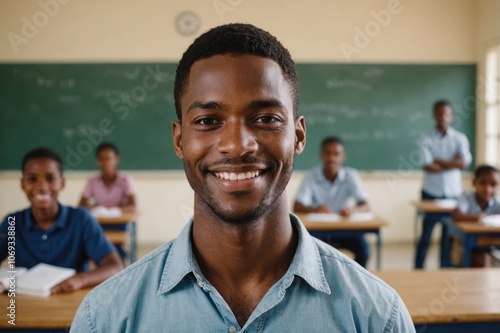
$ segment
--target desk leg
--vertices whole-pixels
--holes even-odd
[[[131,264],[135,262],[137,260],[136,255],[137,257],[137,252],[136,225],[136,220],[129,224],[130,231],[129,229],[130,240],[130,252],[129,256]]]
[[[451,233],[451,226],[452,222],[451,218],[445,217],[447,218],[442,218],[441,224],[442,226],[442,234],[440,242],[440,260],[441,268],[448,268],[452,267],[450,255],[451,249],[450,251],[451,246],[449,236]]]
[[[414,244],[415,252],[417,248],[419,235],[418,234],[418,228],[419,218],[421,214],[420,214],[419,210],[417,210],[415,215],[414,224]]]
[[[464,234],[462,239],[463,239],[464,252],[463,257],[462,267],[467,268],[469,268],[471,264],[471,256],[473,247],[475,243],[475,238],[473,235],[469,234]]]
[[[381,248],[382,244],[381,239],[380,230],[377,230],[376,234],[377,236],[377,269],[380,270],[381,268]]]

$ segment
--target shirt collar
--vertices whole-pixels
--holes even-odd
[[[486,206],[484,210],[480,207],[479,203],[477,200],[477,196],[476,192],[471,192],[471,197],[473,202],[479,211],[488,213],[489,211],[493,206],[495,202],[495,198],[494,197],[489,200],[488,201]]]
[[[56,229],[56,228],[60,229],[64,229],[67,225],[67,219],[68,209],[66,206],[62,205],[58,202],[58,216],[57,216],[55,224],[46,231],[49,232]],[[32,231],[37,227],[33,220],[32,210],[31,206],[30,208],[26,210],[25,221],[26,221],[25,228],[30,231]]]
[[[330,294],[331,290],[326,279],[319,251],[313,239],[297,216],[290,214],[290,220],[292,224],[298,232],[298,243],[295,255],[285,276],[282,280],[286,289],[292,282],[294,278],[286,278],[294,275],[298,276],[305,280],[311,287],[323,293]],[[165,263],[159,287],[157,294],[162,294],[170,291],[179,283],[183,280],[185,276],[192,272],[196,277],[203,288],[211,288],[199,280],[204,279],[193,253],[192,248],[191,233],[193,220],[191,219],[179,236],[173,243]]]
[[[449,125],[444,135],[443,136],[437,127],[434,128],[434,134],[439,137],[445,137],[453,135],[454,129],[450,126]]]
[[[326,178],[323,170],[323,166],[319,166],[317,169],[317,175],[316,180],[322,183],[326,183],[324,182],[330,183],[330,181]],[[345,170],[343,166],[339,168],[339,170],[335,179],[333,183],[336,183],[338,179],[338,181],[343,181],[345,177]]]

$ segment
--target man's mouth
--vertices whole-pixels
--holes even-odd
[[[33,197],[36,202],[42,202],[49,201],[51,198],[50,194],[35,194]]]
[[[240,181],[250,179],[257,177],[261,174],[261,170],[254,170],[256,171],[236,172],[214,172],[215,176],[218,178],[226,180],[235,181]]]

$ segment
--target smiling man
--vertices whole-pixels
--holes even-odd
[[[294,157],[302,152],[305,144],[305,119],[298,115],[298,79],[295,65],[286,49],[270,34],[251,25],[231,24],[215,28],[197,38],[184,54],[178,66],[174,92],[178,119],[172,126],[175,152],[183,160],[188,180],[194,191],[194,216],[176,240],[169,242],[91,292],[80,307],[72,326],[72,332],[332,332],[413,332],[414,328],[403,302],[394,290],[330,246],[311,237],[298,219],[289,213],[285,190],[292,173]]]

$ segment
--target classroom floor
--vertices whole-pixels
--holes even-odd
[[[382,251],[382,270],[409,270],[413,268],[414,252],[414,243],[408,243],[391,243],[383,244]],[[426,269],[438,269],[438,260],[439,249],[438,244],[433,244],[428,252],[428,256],[426,260]],[[138,249],[138,257],[140,258],[160,245],[160,244],[152,245],[154,244],[139,244]],[[376,266],[376,251],[373,245],[371,249],[372,254],[368,263],[368,270],[374,270]]]

